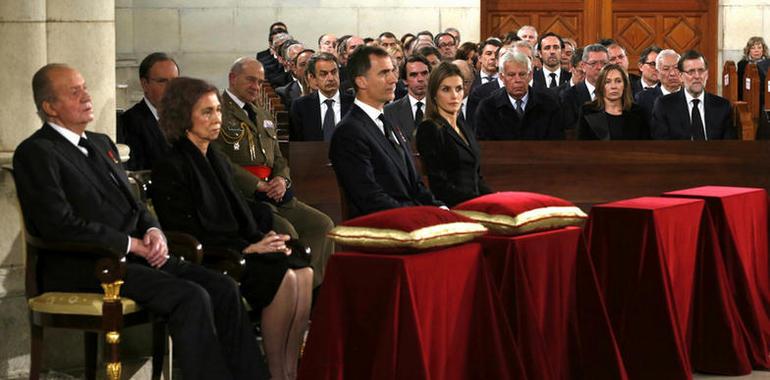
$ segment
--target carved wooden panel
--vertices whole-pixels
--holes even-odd
[[[514,32],[524,25],[534,25],[540,34],[548,32],[552,32],[564,37],[568,37],[575,38],[580,45],[582,38],[582,14],[579,12],[575,12],[556,14],[552,12],[537,13],[531,12],[522,13],[518,11],[516,12],[496,12],[488,15],[488,21],[490,28],[490,32],[484,36],[497,36],[502,37],[509,32]]]

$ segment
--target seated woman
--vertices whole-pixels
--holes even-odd
[[[585,140],[631,140],[650,139],[650,131],[648,122],[641,107],[633,103],[632,92],[628,76],[623,68],[616,64],[609,64],[600,71],[595,90],[596,96],[595,100],[582,106],[578,129],[578,139]]]
[[[460,69],[452,63],[444,62],[431,71],[428,83],[428,92],[424,121],[417,127],[416,144],[422,160],[424,170],[427,174],[430,188],[436,198],[444,202],[450,207],[462,202],[491,192],[480,173],[480,152],[474,133],[457,120],[463,98],[463,78]]]
[[[744,80],[747,64],[751,63],[755,64],[770,57],[770,52],[768,51],[768,47],[763,38],[759,36],[753,36],[748,40],[746,45],[743,50],[743,57],[737,64],[737,71],[738,83],[745,83]],[[743,91],[738,90],[738,100],[743,100]],[[760,69],[760,82],[763,81],[764,73]]]
[[[201,80],[179,77],[169,83],[160,107],[160,126],[173,147],[170,155],[156,163],[153,172],[154,206],[164,228],[190,233],[202,242],[205,254],[206,248],[229,249],[242,254],[247,263],[241,278],[241,292],[255,310],[262,309],[262,332],[270,372],[273,379],[291,379],[295,377],[300,344],[307,326],[311,301],[312,271],[307,262],[294,259],[286,245],[289,236],[270,232],[262,235],[252,212],[242,194],[236,189],[230,164],[223,154],[210,147],[210,143],[218,137],[221,126],[221,108],[217,88]]]

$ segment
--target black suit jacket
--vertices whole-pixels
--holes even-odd
[[[580,121],[578,129],[578,139],[583,140],[646,140],[650,139],[650,134],[648,122],[641,107],[635,104],[628,110],[624,111],[622,115],[622,127],[619,129],[611,129],[607,114],[602,110],[597,110],[593,104],[589,103],[582,106]]]
[[[158,123],[145,101],[143,99],[121,115],[118,121],[123,130],[122,140],[118,140],[119,143],[124,143],[131,148],[130,159],[126,162],[125,166],[127,170],[151,170],[155,161],[167,155],[170,149],[163,133],[160,129]]]
[[[271,85],[277,91],[278,88],[286,85],[290,83],[293,79],[291,73],[284,71],[282,66],[278,65],[278,69],[276,71],[269,74],[266,71],[266,77],[268,81]]]
[[[98,133],[86,132],[87,138],[94,148],[97,159],[108,167],[112,175],[94,169],[88,158],[76,147],[50,126],[46,124],[17,147],[13,160],[17,192],[23,212],[26,227],[31,234],[47,240],[90,243],[107,247],[122,256],[128,250],[128,236],[141,238],[149,228],[160,226],[144,207],[135,200],[123,194],[130,194],[128,180],[119,162],[111,158],[118,158],[118,151],[108,136]],[[70,255],[58,253],[41,256],[38,264],[45,289],[98,289],[98,283],[93,275],[93,268],[97,258],[84,255]]]
[[[635,97],[636,95],[644,90],[643,86],[641,82],[641,77],[638,75],[631,73],[629,73],[629,80],[631,84],[632,90],[632,96]]]
[[[506,88],[499,89],[480,103],[475,115],[476,125],[476,132],[479,140],[549,140],[564,139],[564,133],[558,99],[551,91],[538,91],[530,87],[528,91],[529,95],[522,120],[518,115],[510,101]]]
[[[536,89],[541,90],[549,89],[548,85],[550,82],[550,78],[545,78],[543,69],[535,69],[533,73],[533,82],[532,86]],[[571,74],[568,70],[560,69],[559,81],[557,87],[571,80]]]
[[[295,80],[291,80],[287,85],[280,87],[276,88],[276,92],[280,97],[283,103],[286,107],[289,112],[293,101],[294,100],[302,96],[301,91],[300,84]]]
[[[361,108],[354,104],[338,126],[330,145],[329,156],[339,183],[348,201],[349,216],[354,217],[392,208],[423,205],[442,205],[423,184],[412,160],[412,153],[408,143],[401,136],[397,136],[401,146],[406,152],[407,158],[406,162],[386,138],[377,126]]]
[[[659,83],[655,88],[646,90],[644,90],[636,95],[635,96],[635,103],[639,105],[649,123],[652,117],[652,112],[655,102],[658,98],[664,96]]]
[[[400,99],[394,101],[388,104],[384,107],[384,112],[385,116],[393,126],[399,127],[404,136],[410,141],[413,140],[413,137],[416,132],[416,123],[412,113],[411,104],[408,96],[405,96]],[[425,112],[425,103],[426,99],[423,99],[423,112]]]
[[[290,130],[290,141],[323,141],[324,135],[322,128],[322,121],[321,108],[318,91],[308,95],[300,97],[294,100],[291,107]],[[353,102],[355,98],[348,94],[340,92],[340,104],[341,118],[344,118]]]
[[[462,123],[457,124],[467,142],[442,118],[436,121],[426,120],[421,123],[417,130],[416,143],[423,165],[423,169],[427,174],[431,191],[437,198],[451,207],[462,202],[492,192],[481,175],[480,164],[480,151],[473,132]]]
[[[476,119],[475,121],[476,110],[480,102],[488,97],[497,90],[501,88],[498,80],[494,80],[474,88],[469,95],[466,107],[466,122],[475,132],[476,128]]]
[[[685,89],[660,97],[654,105],[651,123],[650,123],[652,139],[668,139],[672,140],[681,139],[688,140],[692,138],[690,128],[691,122],[685,95]],[[729,101],[721,97],[706,93],[704,100],[704,107],[706,135],[708,140],[727,139],[735,139],[737,134],[732,121],[732,111]]]
[[[577,128],[580,110],[583,104],[592,101],[591,96],[584,81],[581,82],[565,90],[560,94],[562,114],[565,129],[570,129]]]

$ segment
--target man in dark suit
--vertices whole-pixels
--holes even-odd
[[[530,58],[521,52],[507,52],[500,59],[500,71],[505,87],[496,91],[489,97],[481,101],[475,115],[478,136],[480,140],[546,140],[563,139],[564,135],[558,99],[553,91],[543,90],[535,90],[529,84],[532,77],[532,64]]]
[[[678,66],[683,83],[683,91],[667,95],[660,98],[655,102],[651,124],[651,132],[653,139],[717,140],[722,139],[734,139],[738,135],[732,122],[732,112],[730,102],[719,96],[706,93],[705,88],[708,77],[708,65],[706,59],[699,52],[692,50],[684,53],[678,62]]]
[[[535,89],[542,90],[547,88],[551,89],[555,89],[562,84],[570,80],[571,74],[566,70],[561,68],[561,55],[565,45],[561,37],[554,33],[549,32],[541,36],[537,45],[543,65],[542,69],[534,71],[533,80],[533,86]]]
[[[565,129],[576,129],[580,110],[583,104],[594,100],[595,96],[595,88],[599,73],[604,66],[608,64],[609,60],[607,48],[599,44],[587,45],[583,50],[581,66],[586,78],[579,83],[562,92],[560,96],[562,107],[563,120]]]
[[[288,33],[286,25],[282,22],[278,21],[270,25],[268,40],[268,47],[264,50],[257,53],[256,58],[265,65],[269,64],[274,61],[276,62],[272,49],[273,45],[273,36],[279,33]]]
[[[478,75],[475,79],[471,90],[472,90],[479,86],[489,82],[493,82],[498,78],[497,60],[499,56],[498,52],[502,46],[502,42],[496,38],[489,38],[480,44],[478,52],[478,59],[481,63],[481,68]]]
[[[634,96],[643,90],[640,76],[632,73],[628,72],[629,63],[627,54],[625,48],[620,45],[614,40],[608,40],[611,42],[605,47],[607,47],[609,58],[609,63],[620,65],[626,72],[628,74],[632,89],[632,96]]]
[[[634,102],[640,105],[648,121],[652,118],[652,113],[654,105],[657,99],[668,94],[678,92],[681,88],[681,77],[677,66],[681,55],[670,49],[659,51],[659,53],[656,57],[656,71],[658,72],[659,84],[654,88],[645,90],[637,94]]]
[[[392,62],[387,52],[378,47],[365,46],[356,50],[349,58],[348,65],[353,85],[356,90],[356,101],[335,131],[330,147],[329,156],[342,191],[347,198],[350,218],[382,210],[408,206],[429,205],[441,205],[422,182],[413,162],[410,146],[399,129],[389,123],[383,113],[384,104],[393,98],[397,79]]]
[[[427,83],[431,68],[429,61],[423,55],[410,55],[404,62],[403,68],[400,72],[401,80],[405,81],[408,93],[406,96],[387,105],[384,107],[385,116],[392,125],[399,128],[409,142],[412,140],[417,127],[422,120],[425,110],[425,97],[427,90]]]
[[[267,78],[273,88],[277,90],[279,88],[285,86],[294,80],[291,68],[291,64],[293,60],[305,47],[298,41],[293,39],[288,39],[282,43],[277,51],[279,52],[278,59],[280,64],[278,69],[274,70],[272,73],[266,72]]]
[[[648,89],[652,89],[658,86],[659,82],[658,73],[655,65],[658,54],[663,50],[655,45],[651,45],[643,50],[640,54],[638,65],[641,74],[640,77],[641,92]]]
[[[170,80],[179,76],[178,66],[174,60],[164,53],[157,52],[149,55],[143,59],[139,67],[140,82],[144,93],[143,99],[121,115],[118,120],[118,128],[122,132],[118,134],[118,142],[127,144],[131,149],[130,158],[125,166],[129,170],[151,170],[154,162],[168,153],[169,147],[163,134],[158,125],[158,113],[157,108],[164,93],[167,84]]]
[[[281,46],[287,41],[293,39],[288,33],[279,31],[278,33],[270,36],[270,46],[268,55],[262,55],[262,58],[257,59],[262,63],[268,78],[272,78],[281,75],[285,75],[285,72],[281,55]]]
[[[267,378],[266,369],[260,355],[237,285],[232,279],[204,268],[169,257],[165,237],[156,221],[145,208],[131,196],[125,173],[119,165],[116,148],[107,135],[85,131],[87,124],[93,120],[93,106],[83,78],[76,70],[61,64],[49,64],[40,69],[33,78],[33,94],[38,112],[44,122],[44,126],[19,145],[14,156],[14,164],[17,192],[28,231],[35,236],[54,241],[88,243],[105,247],[127,261],[121,296],[129,297],[151,312],[166,316],[184,377],[194,379],[224,379]],[[42,286],[45,291],[94,291],[100,287],[92,274],[97,257],[59,252],[39,256],[38,268],[43,280]]]
[[[292,75],[292,80],[287,85],[276,89],[276,93],[280,96],[283,103],[286,107],[287,111],[291,112],[291,105],[293,101],[303,95],[305,91],[304,87],[306,84],[305,79],[306,70],[308,62],[315,51],[311,49],[303,49],[293,57],[293,58],[290,62],[290,71]]]
[[[583,48],[577,48],[573,53],[569,61],[568,70],[570,74],[570,79],[559,86],[556,91],[560,98],[563,92],[572,87],[573,87],[584,80],[585,76],[581,63],[582,61]]]
[[[318,91],[294,100],[290,114],[290,141],[330,141],[336,126],[348,111],[353,101],[354,97],[339,91],[338,61],[334,55],[327,53],[316,53],[310,58],[307,68],[309,78],[317,84]]]

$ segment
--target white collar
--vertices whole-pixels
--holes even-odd
[[[667,95],[671,93],[677,92],[682,89],[681,88],[681,87],[675,91],[672,92],[667,90],[664,86],[663,87],[661,84],[660,89],[663,95]]]
[[[85,132],[82,136],[77,134],[74,132],[66,128],[52,122],[47,121],[48,126],[49,125],[56,131],[60,134],[68,141],[80,150],[79,142],[81,137],[86,138]]]
[[[421,102],[424,110],[425,102],[425,98],[419,100],[415,98],[410,94],[408,94],[408,96],[411,108],[415,108],[417,102]]]
[[[584,82],[588,90],[589,94],[589,96],[592,98],[590,99],[594,99],[595,93],[595,86],[591,84],[586,80],[584,80]]]
[[[545,66],[542,67],[543,70],[542,70],[544,74],[546,79],[549,79],[550,74],[552,73],[556,74],[557,78],[560,77],[560,68],[557,68],[557,69],[553,71],[550,70]]]
[[[704,90],[699,96],[695,97],[690,94],[687,90],[684,90],[686,100],[688,105],[693,101],[691,100],[697,99],[700,101],[699,105],[704,105],[705,93],[705,88]]]
[[[480,76],[482,80],[484,76],[485,77],[492,77],[499,78],[499,77],[498,73],[495,73],[491,74],[486,72],[482,69],[481,71],[480,69]]]
[[[356,98],[353,102],[360,108],[379,126],[380,123],[379,116],[383,114],[383,108],[378,109],[371,106],[367,104]]]
[[[242,109],[246,103],[242,101],[234,94],[228,89],[225,90],[225,91],[236,104]]]
[[[522,103],[522,108],[525,109],[528,101],[528,98],[529,92],[528,92],[520,99]],[[514,108],[515,109],[517,100],[511,96],[511,95],[506,92],[507,96],[508,96],[509,100]]]
[[[143,97],[143,100],[155,118],[157,122],[158,119],[159,121],[159,117],[157,109],[152,104],[146,97]]]
[[[644,77],[641,77],[641,82],[643,90],[644,89],[648,87],[653,87],[657,86],[658,83],[656,83],[650,84],[645,81]]]
[[[325,100],[330,99],[334,100],[335,104],[339,104],[340,102],[340,93],[338,89],[337,91],[332,97],[328,98],[320,91],[318,91],[319,98],[320,104],[324,104]]]

